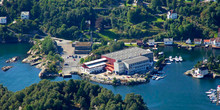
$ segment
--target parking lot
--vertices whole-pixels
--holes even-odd
[[[62,74],[68,74],[72,71],[78,71],[79,67],[80,58],[83,58],[87,56],[87,54],[74,54],[74,53],[75,48],[73,47],[72,46],[72,41],[68,40],[61,39],[57,38],[53,38],[57,43],[57,44],[61,50],[60,52],[61,56],[64,60],[64,64],[62,72],[64,73]]]

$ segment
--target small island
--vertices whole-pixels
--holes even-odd
[[[207,59],[203,60],[204,61],[200,61],[190,70],[189,70],[183,74],[194,76],[192,77],[196,78],[202,78],[207,75],[211,75],[214,77],[212,78],[220,77],[220,55],[216,57],[212,56]]]

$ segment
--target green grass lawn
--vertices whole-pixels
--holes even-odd
[[[218,33],[215,33],[214,36],[216,39],[218,37]]]
[[[164,22],[164,20],[163,19],[159,17],[160,18],[157,18],[156,22]]]
[[[97,33],[99,36],[108,41],[110,41],[118,38],[116,34],[114,33],[112,29],[108,29],[110,30],[105,30],[99,33]]]
[[[125,44],[125,46],[130,47],[137,47],[137,44]]]

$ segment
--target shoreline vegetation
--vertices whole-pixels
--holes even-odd
[[[72,79],[68,81],[56,82],[51,82],[45,79],[37,83],[30,86],[20,91],[14,92],[9,91],[7,88],[0,84],[0,92],[3,94],[0,94],[0,110],[6,110],[11,109],[13,110],[18,109],[31,110],[35,109],[40,110],[44,110],[48,109],[55,110],[64,110],[68,109],[81,110],[107,110],[105,109],[114,110],[148,110],[147,106],[144,102],[142,95],[136,95],[133,93],[127,94],[123,100],[121,95],[117,94],[116,95],[111,91],[97,85],[91,83],[87,81],[74,80]]]
[[[54,41],[48,36],[49,37],[45,37],[43,41],[34,39],[36,40],[35,41],[34,45],[27,53],[29,56],[21,61],[24,63],[30,63],[31,66],[35,66],[36,68],[40,68],[41,70],[39,74],[39,77],[49,77],[58,76],[58,70],[59,72],[62,68],[63,63],[63,59],[61,57],[58,53],[58,51],[57,46],[55,41]]]
[[[210,76],[211,74],[212,78],[215,78],[220,77],[220,55],[218,56],[211,56],[207,59],[205,59],[202,61],[197,62],[197,64],[192,69],[185,72],[184,74],[188,75],[192,75],[192,77],[195,73],[195,69],[206,68],[207,70],[207,74],[203,76],[208,76],[208,75]],[[202,71],[201,69],[201,72],[202,73],[205,73],[203,72]]]

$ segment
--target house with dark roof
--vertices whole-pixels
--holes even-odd
[[[137,45],[139,46],[143,46],[143,42],[141,40],[137,40]]]
[[[77,54],[89,54],[92,49],[92,43],[90,42],[75,42],[71,45],[74,47],[75,47],[74,53]]]

